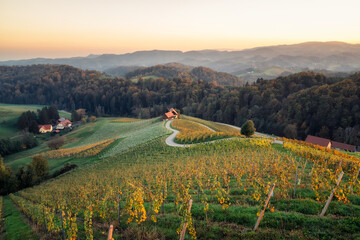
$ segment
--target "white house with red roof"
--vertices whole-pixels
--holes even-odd
[[[41,125],[37,126],[39,127],[39,132],[42,133],[52,132],[53,129],[51,124],[46,124],[48,125]]]
[[[62,121],[61,121],[56,125],[56,129],[58,130],[62,130],[62,129],[71,127],[72,125],[71,121],[67,119],[66,119]],[[61,120],[63,119],[58,119]]]

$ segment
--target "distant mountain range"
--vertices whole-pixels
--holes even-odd
[[[226,51],[208,50],[183,52],[179,51],[164,51],[160,50],[146,51],[139,51],[132,53],[114,55],[116,54],[90,55],[86,57],[62,58],[51,59],[45,58],[40,58],[24,60],[1,61],[0,65],[20,65],[43,64],[66,64],[85,69],[90,69],[109,72],[110,70],[118,67],[122,67],[125,74],[139,67],[146,67],[173,62],[194,66],[204,66],[218,71],[230,73],[238,76],[248,81],[253,81],[260,77],[265,78],[271,78],[305,70],[313,70],[331,72],[351,72],[360,70],[360,44],[350,44],[342,42],[308,42],[297,44],[260,47],[238,51]]]

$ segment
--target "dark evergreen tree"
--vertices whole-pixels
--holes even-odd
[[[251,136],[255,133],[256,129],[254,125],[254,122],[251,120],[247,120],[241,127],[241,134],[247,136],[245,137],[249,137]]]

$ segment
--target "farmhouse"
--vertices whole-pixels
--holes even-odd
[[[348,144],[338,142],[334,141],[331,141],[331,147],[334,149],[339,150],[343,150],[353,152],[357,151],[356,150],[356,146]]]
[[[323,138],[310,135],[308,135],[305,141],[305,142],[310,143],[316,145],[323,146],[321,147],[329,148],[330,150],[331,146],[331,141],[328,139]]]
[[[52,132],[53,128],[52,129],[52,125],[48,124],[49,125],[41,125],[37,126],[39,127],[39,132],[42,133]]]
[[[165,113],[163,116],[163,120],[179,119],[180,119],[180,114],[178,114],[178,112],[173,108],[172,108],[168,111],[170,112]]]
[[[323,147],[330,148],[338,150],[343,150],[353,152],[357,151],[356,150],[356,146],[348,144],[342,143],[319,137],[308,135],[305,141],[306,142],[311,143],[315,145],[319,145]]]
[[[56,129],[61,130],[65,128],[68,128],[72,126],[72,124],[70,120],[66,119],[60,122],[56,125]]]

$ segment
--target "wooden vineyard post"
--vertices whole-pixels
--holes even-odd
[[[199,186],[197,186],[197,202],[199,202]]]
[[[324,216],[330,203],[339,184],[343,176],[344,172],[342,171],[340,174],[335,187],[332,191],[322,211],[320,215],[320,216]]]
[[[298,181],[297,177],[298,179],[298,174],[299,164],[296,169],[295,181],[294,188],[293,199],[295,199],[296,191],[296,187],[298,183],[297,181]]]
[[[44,222],[43,222],[45,230],[45,233],[47,233],[47,225],[46,220],[45,207],[43,207],[43,212]]]
[[[198,182],[197,191],[197,202],[199,202],[199,184]],[[197,174],[197,178],[199,181],[199,174]]]
[[[267,199],[264,205],[264,207],[260,214],[254,227],[253,231],[256,231],[262,219],[267,206],[269,202],[273,192],[275,186],[275,182],[270,188],[270,191],[269,191]]]
[[[165,189],[163,188],[162,190],[163,194],[163,198],[162,209],[162,213],[165,214]]]
[[[341,168],[342,164],[342,159],[339,163],[338,169],[339,168]]]
[[[353,182],[353,185],[355,185],[360,172],[360,166]],[[351,193],[353,193],[353,188],[351,188]]]
[[[62,236],[62,240],[65,240],[66,239],[65,236],[64,224],[63,217],[63,211],[62,210],[60,211],[61,217],[61,222]]]
[[[112,240],[113,230],[113,225],[110,225],[109,229],[108,236],[107,240]]]
[[[308,160],[306,159],[303,169],[302,168],[301,174],[298,181],[298,186],[301,182],[302,175],[303,177],[304,175],[307,164]]]
[[[180,240],[183,240],[185,236],[187,225],[188,224],[186,220],[185,223],[184,223],[182,231],[180,236]],[[191,212],[192,200],[191,198],[189,201],[189,206],[188,210],[189,214]]]

